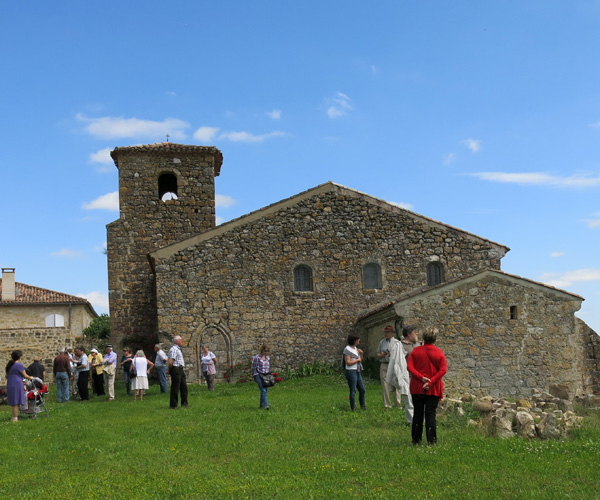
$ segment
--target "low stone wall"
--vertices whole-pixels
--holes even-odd
[[[75,338],[67,327],[53,327],[51,328],[26,328],[6,329],[0,330],[0,386],[6,386],[6,377],[4,368],[10,359],[12,351],[17,350],[24,352],[20,362],[26,367],[33,362],[33,356],[39,356],[41,364],[46,368],[46,382],[51,383],[55,380],[52,373],[53,361],[57,354],[60,347],[74,344]]]
[[[577,416],[565,386],[551,386],[551,393],[536,391],[530,398],[521,398],[514,401],[492,398],[491,396],[477,397],[468,394],[459,399],[445,398],[440,402],[440,411],[455,411],[464,416],[464,405],[469,402],[480,415],[480,419],[469,421],[470,425],[480,425],[486,427],[493,436],[503,438],[518,436],[530,439],[558,439],[566,437],[571,429],[581,425],[583,417]]]

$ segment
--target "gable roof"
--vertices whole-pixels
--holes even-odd
[[[477,282],[491,276],[495,276],[505,281],[520,284],[535,289],[559,295],[564,295],[564,298],[570,300],[574,299],[584,301],[583,297],[548,285],[515,275],[492,269],[487,269],[464,277],[442,283],[438,285],[431,287],[426,286],[411,290],[391,300],[364,311],[360,311],[357,319],[357,323],[378,312],[400,303],[407,302],[417,301],[432,295],[439,294],[464,284]]]
[[[71,304],[79,304],[87,306],[94,317],[98,316],[92,306],[87,299],[80,297],[50,290],[21,283],[15,282],[15,301],[4,301],[0,299],[0,306],[28,305]],[[2,278],[0,278],[0,298],[2,289]]]
[[[419,221],[456,231],[468,238],[494,246],[503,255],[509,251],[508,247],[449,225],[424,216],[375,197],[329,181],[320,185],[237,218],[222,224],[210,230],[154,251],[148,254],[152,267],[155,260],[169,257],[180,251],[212,238],[223,234],[232,229],[270,215],[280,210],[296,205],[305,200],[321,194],[331,192],[359,198],[390,211],[407,215]]]

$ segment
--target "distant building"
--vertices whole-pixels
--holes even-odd
[[[201,343],[208,342],[222,367],[249,360],[263,341],[271,344],[272,364],[279,368],[337,360],[349,333],[359,331],[365,351],[373,357],[384,325],[393,324],[398,335],[403,325],[415,322],[422,328],[431,324],[441,329],[438,345],[448,353],[449,372],[445,380],[453,390],[509,395],[526,395],[536,388],[547,389],[550,384],[565,384],[571,392],[581,394],[600,389],[598,363],[593,350],[598,336],[573,315],[580,308],[583,297],[501,272],[501,260],[509,248],[335,183],[329,182],[216,227],[214,180],[223,165],[221,152],[213,147],[161,143],[149,145],[116,148],[111,154],[119,170],[120,218],[108,226],[109,295],[113,341],[132,335],[183,336],[190,379],[199,379]]]
[[[21,283],[15,281],[15,268],[3,268],[0,284],[0,366],[4,367],[10,358],[11,352],[16,349],[24,351],[23,363],[27,365],[32,361],[34,355],[39,355],[46,368],[47,375],[51,378],[51,363],[56,355],[58,348],[74,344],[77,338],[82,336],[83,330],[88,327],[92,320],[98,316],[90,303],[84,298]],[[4,372],[0,375],[4,381]]]

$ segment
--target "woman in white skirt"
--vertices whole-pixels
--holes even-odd
[[[151,368],[155,365],[146,357],[142,349],[139,349],[133,359],[131,366],[135,366],[137,376],[131,379],[131,389],[133,390],[134,398],[136,402],[138,394],[141,400],[143,400],[144,392],[149,387],[148,382],[148,375]]]

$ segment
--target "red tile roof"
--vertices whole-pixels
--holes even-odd
[[[15,284],[15,301],[3,301],[0,299],[0,305],[52,304],[58,303],[89,304],[87,299],[80,297],[50,290],[25,284],[17,282]],[[0,277],[0,297],[2,289],[2,280]]]

